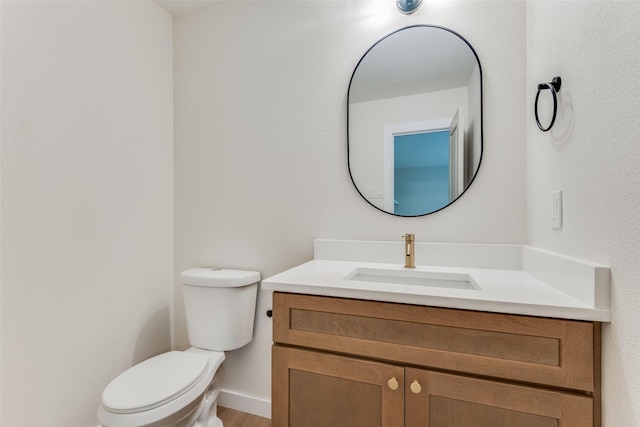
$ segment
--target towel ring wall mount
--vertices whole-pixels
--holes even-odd
[[[551,82],[545,83],[541,83],[538,85],[538,89],[535,100],[535,108],[534,108],[536,123],[538,127],[541,131],[545,132],[551,129],[554,124],[556,118],[557,110],[557,94],[560,90],[561,86],[561,78],[558,76],[553,78]],[[553,101],[553,113],[552,118],[550,124],[546,128],[542,126],[539,119],[538,110],[538,104],[540,93],[544,90],[550,90],[552,95]]]

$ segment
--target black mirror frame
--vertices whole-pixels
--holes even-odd
[[[482,67],[477,53],[471,44],[463,37],[458,33],[445,27],[433,25],[419,24],[401,28],[390,33],[376,41],[362,56],[354,68],[350,80],[347,95],[347,165],[350,178],[357,192],[367,203],[383,213],[398,217],[409,218],[421,217],[433,214],[441,211],[450,206],[462,197],[472,185],[476,178],[481,166],[484,154],[484,121],[483,78]],[[480,135],[481,141],[480,156],[476,170],[473,176],[461,194],[447,204],[436,210],[417,215],[401,215],[386,211],[371,203],[362,193],[356,184],[351,172],[350,161],[349,128],[350,95],[352,83],[359,66],[369,52],[381,42],[391,36],[401,31],[417,27],[426,28],[434,28],[446,31],[458,37],[468,46],[475,57],[478,66],[480,82]]]

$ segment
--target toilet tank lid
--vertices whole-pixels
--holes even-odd
[[[183,271],[180,275],[181,283],[192,286],[215,287],[240,287],[250,285],[260,281],[260,273],[255,271],[251,271],[228,269],[224,269],[209,267],[207,268],[193,268]]]

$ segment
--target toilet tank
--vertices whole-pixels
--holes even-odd
[[[260,280],[260,273],[253,271],[211,268],[192,268],[182,272],[179,277],[183,286],[185,309],[189,341],[192,346],[203,349],[218,351],[234,350],[247,344],[252,340],[256,305],[257,287]]]

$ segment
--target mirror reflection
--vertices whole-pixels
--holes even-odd
[[[354,70],[348,91],[348,143],[349,171],[359,193],[373,206],[388,213],[403,216],[421,216],[441,210],[459,198],[472,182],[480,165],[482,153],[482,80],[480,63],[474,50],[461,36],[445,28],[421,25],[401,29],[381,39],[366,52]]]

